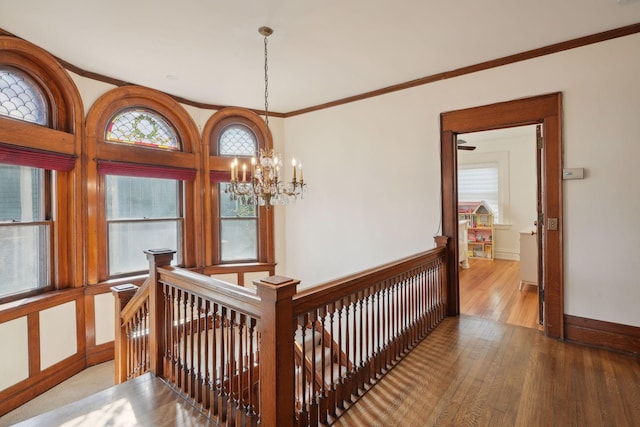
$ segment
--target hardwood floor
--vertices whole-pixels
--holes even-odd
[[[335,426],[510,426],[599,426],[639,426],[640,420],[640,359],[628,355],[561,342],[545,337],[536,330],[504,324],[477,317],[462,316],[447,318],[338,420]]]
[[[503,323],[539,329],[543,329],[538,323],[538,290],[536,286],[526,285],[519,291],[519,261],[470,259],[470,269],[460,269],[460,307],[461,313],[493,320]]]

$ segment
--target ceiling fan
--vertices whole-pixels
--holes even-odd
[[[472,151],[476,149],[476,146],[470,146],[462,145],[467,143],[467,141],[462,139],[458,139],[457,142],[457,149],[459,150],[463,150]]]

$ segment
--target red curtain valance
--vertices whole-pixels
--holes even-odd
[[[192,169],[153,165],[110,161],[103,161],[101,159],[98,163],[98,173],[104,175],[116,175],[137,177],[158,178],[173,179],[187,181],[191,181],[195,180],[196,174],[196,170]]]
[[[213,169],[210,173],[210,180],[212,183],[229,182],[231,181],[231,174],[229,170],[225,171],[214,171]]]
[[[0,163],[22,166],[26,166],[40,168],[49,170],[66,171],[72,170],[75,166],[76,156],[58,153],[5,144],[0,144]]]

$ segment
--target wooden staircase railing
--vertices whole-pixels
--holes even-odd
[[[229,284],[199,273],[169,266],[174,252],[146,252],[150,263],[149,280],[138,290],[116,290],[116,381],[120,382],[149,371],[162,378],[218,425],[251,426],[290,426],[329,425],[445,317],[446,297],[446,253],[443,244],[432,250],[299,292],[296,280],[275,275],[255,282],[256,290]]]

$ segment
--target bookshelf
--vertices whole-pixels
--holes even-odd
[[[458,214],[460,222],[464,220],[468,221],[467,240],[467,251],[469,258],[476,258],[493,260],[495,255],[494,244],[495,246],[494,232],[493,213],[489,205],[484,201],[478,202],[460,202],[458,206]]]

